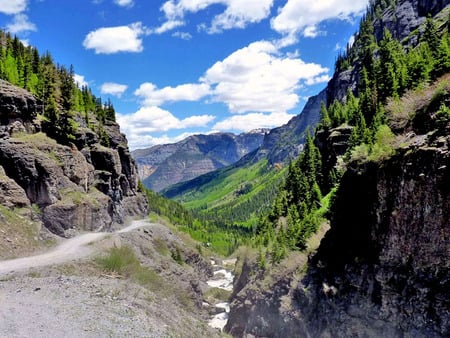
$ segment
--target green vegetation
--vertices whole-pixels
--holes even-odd
[[[84,118],[87,126],[93,128],[90,116],[94,116],[97,121],[98,129],[103,144],[109,144],[109,139],[102,128],[106,121],[115,121],[115,111],[111,102],[102,103],[101,99],[94,96],[89,88],[85,86],[79,88],[75,81],[73,66],[67,67],[54,63],[52,56],[47,52],[41,56],[35,47],[23,45],[17,37],[13,37],[8,33],[0,31],[0,78],[29,91],[39,100],[42,108],[40,117],[43,129],[48,135],[61,143],[67,143],[74,140],[76,132],[79,126],[75,119],[77,113]]]
[[[259,215],[268,211],[280,183],[286,173],[286,169],[279,167],[271,167],[265,159],[255,163],[249,163],[242,167],[232,166],[201,176],[194,180],[176,185],[163,193],[165,196],[176,199],[199,218],[203,220],[212,222],[221,227],[237,227],[246,229],[250,231],[255,227],[258,221]],[[196,188],[201,185],[201,189]]]
[[[228,227],[218,225],[212,221],[200,220],[191,212],[178,202],[170,200],[156,193],[141,186],[147,196],[149,203],[151,213],[160,217],[165,217],[169,223],[174,224],[180,230],[190,235],[195,240],[201,242],[204,246],[209,247],[215,252],[224,256],[227,256],[234,252],[238,246],[244,243],[251,235],[244,230],[238,227]],[[174,259],[177,260],[176,252],[170,253]],[[169,250],[159,244],[160,250]],[[203,250],[201,246],[196,249],[200,252]]]
[[[450,88],[447,76],[440,79],[437,84],[427,89],[437,79],[450,71],[450,37],[448,29],[448,21],[441,21],[428,18],[425,23],[417,46],[407,49],[386,30],[381,41],[377,41],[373,33],[373,21],[380,13],[384,9],[396,2],[377,1],[372,3],[367,15],[361,22],[360,29],[353,46],[348,48],[346,54],[339,56],[335,66],[337,71],[353,69],[360,75],[356,92],[348,91],[346,100],[342,102],[336,100],[328,106],[321,105],[321,120],[318,128],[326,132],[335,127],[345,124],[353,127],[348,147],[341,170],[345,170],[346,165],[352,162],[381,162],[395,155],[398,144],[397,136],[390,127],[402,132],[412,124],[418,133],[447,128],[450,118],[449,112]],[[277,264],[292,250],[305,250],[310,237],[328,217],[328,210],[334,194],[338,188],[339,178],[342,174],[336,165],[330,172],[325,172],[321,162],[323,156],[317,148],[312,137],[308,135],[304,151],[297,160],[290,164],[286,178],[276,197],[271,211],[267,216],[261,217],[253,245],[258,249],[258,263],[261,269],[265,269],[267,262]],[[411,97],[420,97],[412,102]]]
[[[110,249],[107,256],[97,258],[97,263],[100,268],[108,273],[114,273],[129,279],[154,292],[167,297],[174,296],[185,308],[193,308],[194,306],[193,302],[189,295],[184,291],[173,287],[162,277],[154,271],[141,265],[134,251],[129,246],[122,246],[120,247],[115,247]]]

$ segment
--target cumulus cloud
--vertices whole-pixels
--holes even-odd
[[[274,0],[263,0],[253,1],[231,0],[169,0],[162,5],[160,10],[165,14],[166,22],[153,32],[160,34],[185,24],[185,17],[187,13],[196,13],[203,10],[212,5],[220,4],[225,6],[225,10],[221,13],[215,16],[210,23],[201,25],[208,33],[217,33],[227,29],[240,28],[244,28],[250,23],[256,23],[266,18],[270,15],[270,10],[273,4]]]
[[[89,33],[83,42],[83,46],[87,49],[94,49],[96,54],[112,54],[120,52],[140,52],[143,50],[142,41],[142,37],[145,33],[145,28],[140,21],[126,26],[103,27]]]
[[[119,97],[126,91],[128,87],[127,85],[110,82],[107,82],[101,85],[101,93],[104,94],[108,94],[113,95]]]
[[[203,115],[193,116],[183,119],[179,119],[170,112],[159,107],[153,106],[139,108],[141,109],[132,114],[125,115],[117,114],[117,120],[121,127],[122,132],[126,134],[131,148],[136,148],[142,146],[148,146],[155,143],[156,138],[149,136],[153,133],[161,133],[176,129],[183,129],[195,127],[203,127],[215,119],[215,117],[211,115]],[[169,138],[167,137],[163,137],[164,143],[169,143]]]
[[[173,37],[177,37],[183,40],[189,40],[193,37],[192,36],[190,33],[186,32],[177,31],[172,34]]]
[[[296,115],[284,113],[273,113],[269,114],[259,113],[251,113],[244,115],[235,115],[228,118],[215,124],[213,127],[214,130],[232,130],[245,132],[260,128],[272,128],[277,127],[286,123]]]
[[[209,86],[205,83],[193,84],[185,84],[174,87],[166,87],[159,89],[152,83],[143,83],[135,92],[134,94],[142,98],[144,106],[156,106],[164,104],[165,102],[188,101],[196,101],[204,97],[209,94],[210,90]]]
[[[183,140],[190,136],[196,133],[185,132],[174,136],[170,136],[166,134],[157,137],[150,135],[144,135],[140,136],[132,134],[127,135],[128,145],[131,150],[148,148],[155,145],[162,144],[169,144],[178,142]]]
[[[118,5],[118,6],[125,7],[132,7],[134,5],[134,1],[132,0],[114,0],[114,3]]]
[[[305,36],[314,37],[314,32],[319,32],[317,25],[322,22],[329,19],[350,20],[353,16],[362,14],[365,10],[369,0],[334,0],[322,1],[296,0],[288,0],[284,7],[280,8],[277,16],[271,20],[271,25],[274,30],[286,36],[291,36],[299,33]]]
[[[17,34],[22,32],[37,31],[37,28],[35,24],[29,21],[28,16],[24,14],[17,14],[16,16],[15,14],[13,21],[6,26],[6,30],[13,34]]]
[[[232,113],[261,112],[284,113],[294,107],[299,102],[299,97],[296,92],[303,83],[308,84],[321,82],[330,70],[315,63],[306,63],[300,59],[282,55],[273,43],[266,41],[259,41],[252,44],[235,52],[223,60],[218,62],[208,69],[201,80],[211,86],[212,90],[213,101],[224,102]]]
[[[75,74],[74,75],[74,80],[77,86],[80,88],[84,86],[88,86],[88,84],[83,75]]]
[[[18,14],[26,10],[28,1],[26,0],[0,0],[0,13],[3,13],[9,15],[13,15]]]

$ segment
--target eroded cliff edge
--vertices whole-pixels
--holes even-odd
[[[144,195],[139,191],[136,165],[129,152],[126,139],[115,122],[107,121],[103,127],[104,132],[103,139],[107,138],[109,147],[102,145],[101,138],[97,131],[95,116],[91,116],[89,125],[80,115],[74,117],[77,126],[73,141],[64,146],[46,134],[52,126],[42,127],[42,105],[30,92],[0,80],[0,206],[3,210],[2,217],[6,224],[8,210],[24,219],[42,224],[53,233],[63,236],[70,236],[71,232],[79,230],[107,230],[115,223],[123,223],[126,217],[146,214],[148,206]]]
[[[448,121],[442,125],[430,104],[419,108],[414,118],[402,127],[402,133],[398,136],[396,154],[380,161],[355,161],[350,164],[341,180],[332,211],[331,228],[322,240],[316,253],[308,257],[295,252],[279,266],[262,271],[254,259],[244,260],[242,271],[236,283],[227,330],[235,337],[250,335],[276,337],[290,336],[303,337],[447,337],[450,333],[450,173],[450,126]],[[449,88],[447,84],[443,100],[449,102]]]

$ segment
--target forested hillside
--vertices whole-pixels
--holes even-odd
[[[403,109],[398,102],[401,97],[417,90],[423,90],[450,71],[450,58],[449,11],[444,11],[435,18],[428,17],[420,27],[402,42],[394,39],[390,31],[385,29],[381,40],[376,40],[373,24],[381,12],[392,6],[382,1],[373,5],[362,20],[354,45],[336,60],[336,72],[341,73],[349,70],[358,72],[357,85],[353,92],[350,88],[343,103],[335,98],[328,107],[323,103],[321,110],[321,119],[315,133],[318,137],[308,136],[303,153],[290,164],[285,182],[277,196],[271,213],[258,227],[259,240],[266,245],[273,240],[274,252],[278,250],[277,261],[289,248],[304,249],[307,238],[315,231],[326,216],[322,206],[327,206],[346,168],[356,162],[369,161],[378,163],[394,155],[399,144],[398,135],[405,133],[405,126],[408,122],[400,120],[410,118],[413,124],[418,126],[422,123],[419,117],[398,116],[397,110]],[[449,109],[447,99],[447,84],[444,79],[436,91],[428,109],[435,115],[434,127],[445,130],[449,117]],[[343,129],[350,131],[344,136],[345,142],[344,149],[331,149],[326,149],[326,138]],[[275,230],[285,218],[287,224],[278,231]]]
[[[335,73],[327,88],[328,102],[322,105],[319,126],[308,136],[303,153],[289,165],[287,174],[270,213],[259,222],[252,248],[241,252],[241,262],[232,298],[230,319],[225,329],[234,336],[252,335],[256,336],[373,337],[446,337],[450,332],[448,310],[449,268],[448,237],[450,213],[449,158],[450,134],[450,12],[449,1],[371,1],[353,44],[337,58]],[[320,238],[330,224],[330,228],[319,243]],[[320,229],[321,235],[310,236]]]
[[[2,233],[25,233],[25,236],[17,236],[15,241],[8,241],[2,237],[1,241],[6,240],[4,255],[12,255],[24,245],[29,251],[40,244],[48,231],[61,236],[72,236],[76,231],[109,229],[118,223],[123,223],[127,217],[146,214],[147,204],[144,195],[139,191],[136,165],[130,155],[126,139],[115,120],[115,111],[111,101],[104,102],[95,96],[87,86],[79,87],[74,80],[74,68],[56,64],[49,53],[40,54],[36,48],[24,45],[19,39],[0,31],[0,218],[5,221],[0,224]]]
[[[39,106],[36,112],[43,117],[42,124],[43,130],[63,144],[75,140],[75,134],[77,130],[76,112],[82,115],[87,125],[98,132],[103,145],[109,146],[108,137],[103,127],[106,120],[115,122],[115,111],[111,101],[102,102],[101,98],[97,98],[87,86],[78,87],[74,78],[74,66],[67,67],[54,62],[49,51],[41,55],[37,49],[31,46],[25,46],[16,36],[12,37],[9,33],[0,31],[0,78],[28,91],[38,99]],[[90,114],[94,114],[95,122],[90,120]]]

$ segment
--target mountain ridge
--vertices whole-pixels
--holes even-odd
[[[201,175],[221,168],[234,163],[250,152],[254,151],[261,143],[265,134],[267,133],[267,129],[260,129],[240,134],[226,133],[200,134],[192,135],[181,141],[176,143],[164,145],[157,145],[151,148],[135,150],[131,153],[138,165],[141,179],[146,187],[158,192],[171,185],[187,181]]]

